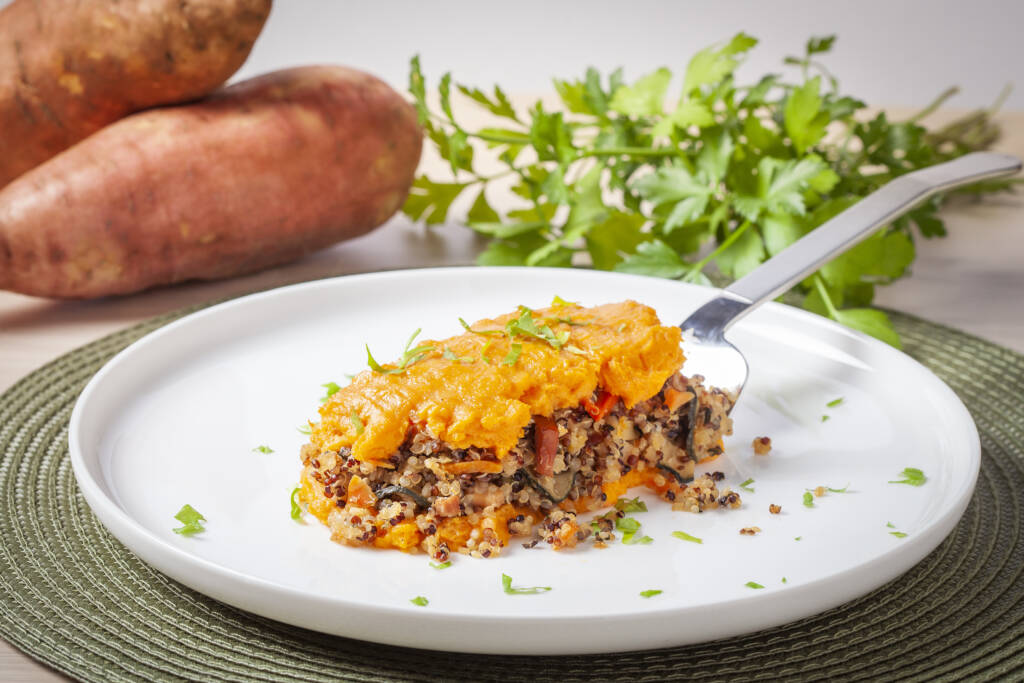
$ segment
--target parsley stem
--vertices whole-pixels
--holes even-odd
[[[936,97],[932,102],[905,121],[909,123],[915,123],[926,117],[935,111],[947,100],[960,92],[959,86],[952,86]]]
[[[474,183],[481,182],[486,183],[506,176],[518,172],[520,169],[516,167],[512,167],[507,170],[495,174],[490,176],[485,176],[474,173]]]
[[[838,321],[838,312],[833,303],[830,296],[827,291],[823,279],[819,273],[815,273],[813,277],[815,289],[817,290],[825,306],[830,318]]]
[[[699,272],[707,265],[738,240],[738,239],[751,225],[751,221],[747,220],[738,227],[714,250],[693,265],[691,272]]]
[[[674,156],[679,154],[680,150],[674,147],[645,148],[643,147],[605,147],[596,149],[582,151],[578,153],[578,158],[604,156],[618,156],[623,155],[641,157],[655,157]]]
[[[475,133],[467,131],[467,135],[484,141],[509,144],[524,145],[531,143],[527,136],[522,137],[510,136],[497,134],[477,132]]]

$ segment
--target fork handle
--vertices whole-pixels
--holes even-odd
[[[703,336],[719,336],[730,326],[763,302],[782,293],[832,259],[857,244],[879,228],[890,223],[934,195],[958,187],[985,180],[1014,174],[1021,170],[1022,162],[1017,158],[1001,154],[982,152],[968,154],[954,160],[915,171],[896,178],[862,200],[823,224],[726,288],[722,296],[699,309],[683,325],[684,329],[703,330]],[[698,325],[687,324],[703,312],[703,317]]]

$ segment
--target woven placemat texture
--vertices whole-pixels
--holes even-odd
[[[556,657],[479,656],[404,649],[327,636],[255,617],[197,594],[150,569],[104,530],[77,490],[66,447],[69,415],[84,384],[109,358],[135,339],[185,313],[177,312],[112,335],[70,353],[28,375],[0,398],[0,635],[30,655],[77,679],[112,681],[203,680],[234,681],[259,680],[602,680],[863,680],[1024,679],[1024,541],[1021,536],[1024,483],[1024,356],[959,332],[903,315],[893,314],[907,351],[951,385],[970,409],[981,433],[983,456],[978,488],[960,524],[943,544],[907,574],[867,596],[817,616],[757,634],[695,646],[622,654]]]

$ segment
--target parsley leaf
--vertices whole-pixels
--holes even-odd
[[[762,589],[765,587],[764,586],[756,582],[752,581],[747,581],[744,585],[749,588],[754,589]]]
[[[928,480],[921,470],[916,468],[906,467],[900,474],[905,478],[901,480],[891,480],[887,483],[904,484],[915,486],[921,486]]]
[[[663,593],[663,590],[657,589],[650,589],[641,592],[639,596],[646,598],[650,598]]]
[[[628,517],[616,518],[616,529],[623,532],[622,543],[626,545],[644,544],[644,545],[653,543],[653,538],[645,535],[641,536],[639,534],[641,526],[640,522],[634,518]]]
[[[555,348],[559,348],[565,343],[569,335],[568,331],[561,335],[556,334],[549,326],[543,324],[539,325],[534,319],[531,310],[525,307],[520,307],[520,316],[509,321],[505,326],[506,335],[510,338],[514,338],[518,336],[532,338],[546,342]]]
[[[445,347],[442,352],[442,357],[447,360],[463,363],[470,363],[474,362],[474,358],[467,356],[459,356],[449,349],[450,348]]]
[[[632,512],[647,512],[648,510],[646,504],[637,497],[630,499],[620,497],[616,502],[614,506],[616,510],[627,513]]]
[[[638,532],[625,532],[623,535],[622,543],[626,545],[642,544],[645,545],[653,543],[653,538],[645,535],[639,537]]]
[[[403,210],[411,219],[434,225],[450,221],[453,205],[465,205],[468,226],[491,240],[477,260],[481,264],[569,267],[587,263],[598,268],[709,284],[739,277],[897,176],[991,146],[1000,134],[989,109],[973,112],[930,131],[919,121],[953,93],[949,91],[909,120],[893,120],[885,111],[865,118],[866,103],[843,92],[823,61],[835,44],[835,36],[810,37],[801,56],[785,58],[788,72],[747,80],[736,70],[758,40],[740,32],[693,55],[680,75],[663,66],[627,82],[619,69],[605,76],[592,67],[579,77],[553,79],[562,106],[552,109],[540,101],[517,109],[499,86],[482,88],[456,82],[450,73],[441,76],[432,102],[418,56],[410,61],[409,91],[425,134],[455,177],[416,177]],[[786,297],[814,312],[898,346],[900,340],[886,314],[869,307],[876,287],[905,276],[915,256],[914,235],[943,236],[946,229],[937,213],[950,194],[930,200],[798,283]],[[475,129],[458,120],[452,98],[456,90],[497,121]],[[956,192],[978,196],[1009,189],[1020,179],[982,183]],[[508,211],[496,211],[487,199],[506,192],[516,205]]]
[[[321,403],[325,403],[332,396],[339,391],[341,387],[334,382],[330,382],[320,385],[326,389],[325,395],[320,400]]]
[[[628,533],[636,533],[641,527],[640,522],[634,518],[628,517],[624,517],[616,519],[616,529]]]
[[[671,535],[676,538],[686,541],[702,544],[704,542],[699,538],[682,531],[673,531]]]
[[[418,596],[410,600],[410,602],[415,605],[423,607],[428,605],[429,601],[426,597],[422,596]]]
[[[386,368],[380,365],[373,357],[368,345],[365,345],[368,365],[375,372],[379,374],[402,374],[409,366],[418,362],[424,358],[426,354],[434,350],[433,345],[421,345],[414,348],[411,348],[414,341],[421,331],[420,327],[411,334],[406,344],[401,358],[397,366],[390,368]]]
[[[357,436],[361,436],[364,431],[365,426],[357,410],[353,409],[350,414],[350,420],[355,429]]]
[[[512,587],[512,578],[508,575],[502,573],[502,585],[503,589],[506,594],[515,595],[536,594],[551,591],[552,587]]]
[[[510,345],[510,350],[503,360],[501,364],[510,366],[515,364],[518,360],[521,354],[522,349],[522,345],[518,343],[514,343]]]
[[[830,408],[836,407],[842,404],[844,399],[840,397],[826,403],[826,406]]]
[[[907,534],[903,532],[899,531],[890,531],[889,534],[894,536],[898,538],[903,538],[907,537]]]
[[[293,520],[298,520],[301,518],[303,511],[297,500],[297,497],[301,489],[300,487],[297,487],[292,490],[290,497],[291,510],[290,515]]]
[[[274,452],[273,449],[265,445],[261,445],[252,449],[253,452],[259,452],[265,454],[269,454]]]
[[[189,536],[206,530],[202,523],[207,520],[202,515],[188,504],[185,504],[178,513],[173,516],[185,526],[172,529],[175,533],[185,536]]]
[[[810,508],[814,506],[814,496],[810,491],[806,491],[803,495],[803,500],[802,498],[803,505]]]

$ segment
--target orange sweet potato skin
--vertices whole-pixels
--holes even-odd
[[[136,111],[156,105],[179,103],[201,97],[224,83],[244,62],[269,13],[272,0],[137,0],[114,2],[107,0],[16,0],[0,12],[0,186],[117,119]]]
[[[116,122],[27,173],[0,191],[0,288],[53,298],[90,298],[127,293],[185,280],[229,277],[289,261],[342,240],[363,234],[388,219],[402,204],[410,187],[422,148],[422,134],[413,108],[385,83],[365,73],[334,65],[283,70],[230,86],[197,103],[142,112]]]

